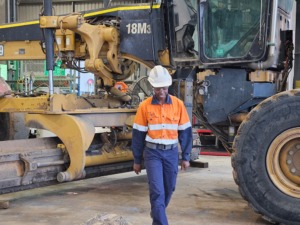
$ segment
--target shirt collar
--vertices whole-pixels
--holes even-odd
[[[170,95],[168,94],[166,98],[165,104],[172,104],[172,101]],[[151,104],[160,104],[158,100],[155,95],[154,95],[152,99]]]

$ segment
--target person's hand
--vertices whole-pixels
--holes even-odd
[[[181,170],[186,170],[190,165],[189,161],[186,161],[182,160],[181,163]]]
[[[141,171],[141,164],[138,164],[134,163],[133,168],[134,172],[137,174],[139,174]]]

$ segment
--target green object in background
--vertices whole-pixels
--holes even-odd
[[[65,76],[65,69],[60,68],[61,62],[62,61],[58,61],[57,64],[59,66],[55,66],[53,71],[53,75],[56,76]],[[46,70],[46,61],[44,61],[44,73],[47,77],[49,74],[48,70]]]
[[[222,49],[217,49],[216,52],[216,56],[219,57],[223,57],[224,55],[224,50]]]
[[[7,66],[6,64],[0,64],[0,76],[6,80],[8,79]]]

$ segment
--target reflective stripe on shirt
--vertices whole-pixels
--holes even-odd
[[[133,128],[141,132],[147,132],[146,140],[153,143],[164,144],[171,144],[178,143],[178,132],[186,129],[192,127],[185,106],[181,100],[171,95],[167,95],[167,100],[164,104],[160,104],[155,97],[151,97],[142,102],[137,112],[134,123]]]
[[[146,132],[148,129],[148,127],[146,126],[139,125],[135,123],[133,124],[133,128],[143,132]]]
[[[178,125],[178,130],[184,130],[189,127],[191,127],[191,123],[190,122],[186,122],[188,123],[183,124],[179,126]]]

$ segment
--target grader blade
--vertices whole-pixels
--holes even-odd
[[[52,137],[50,138],[41,138],[21,140],[5,141],[0,142],[0,194],[19,191],[29,189],[56,184],[59,182],[57,178],[59,174],[64,172],[70,167],[70,158],[69,153],[65,150],[65,146],[58,137]],[[86,176],[84,178],[98,177],[118,173],[132,171],[132,153],[127,147],[120,145],[115,146],[110,153],[106,151],[100,143],[93,143],[86,153],[86,158],[84,171]]]
[[[40,138],[36,139],[17,140],[9,141],[0,141],[0,194],[11,192],[43,186],[56,183],[56,177],[58,172],[64,170],[65,166],[64,167],[63,153],[57,146],[60,141],[56,138]]]

